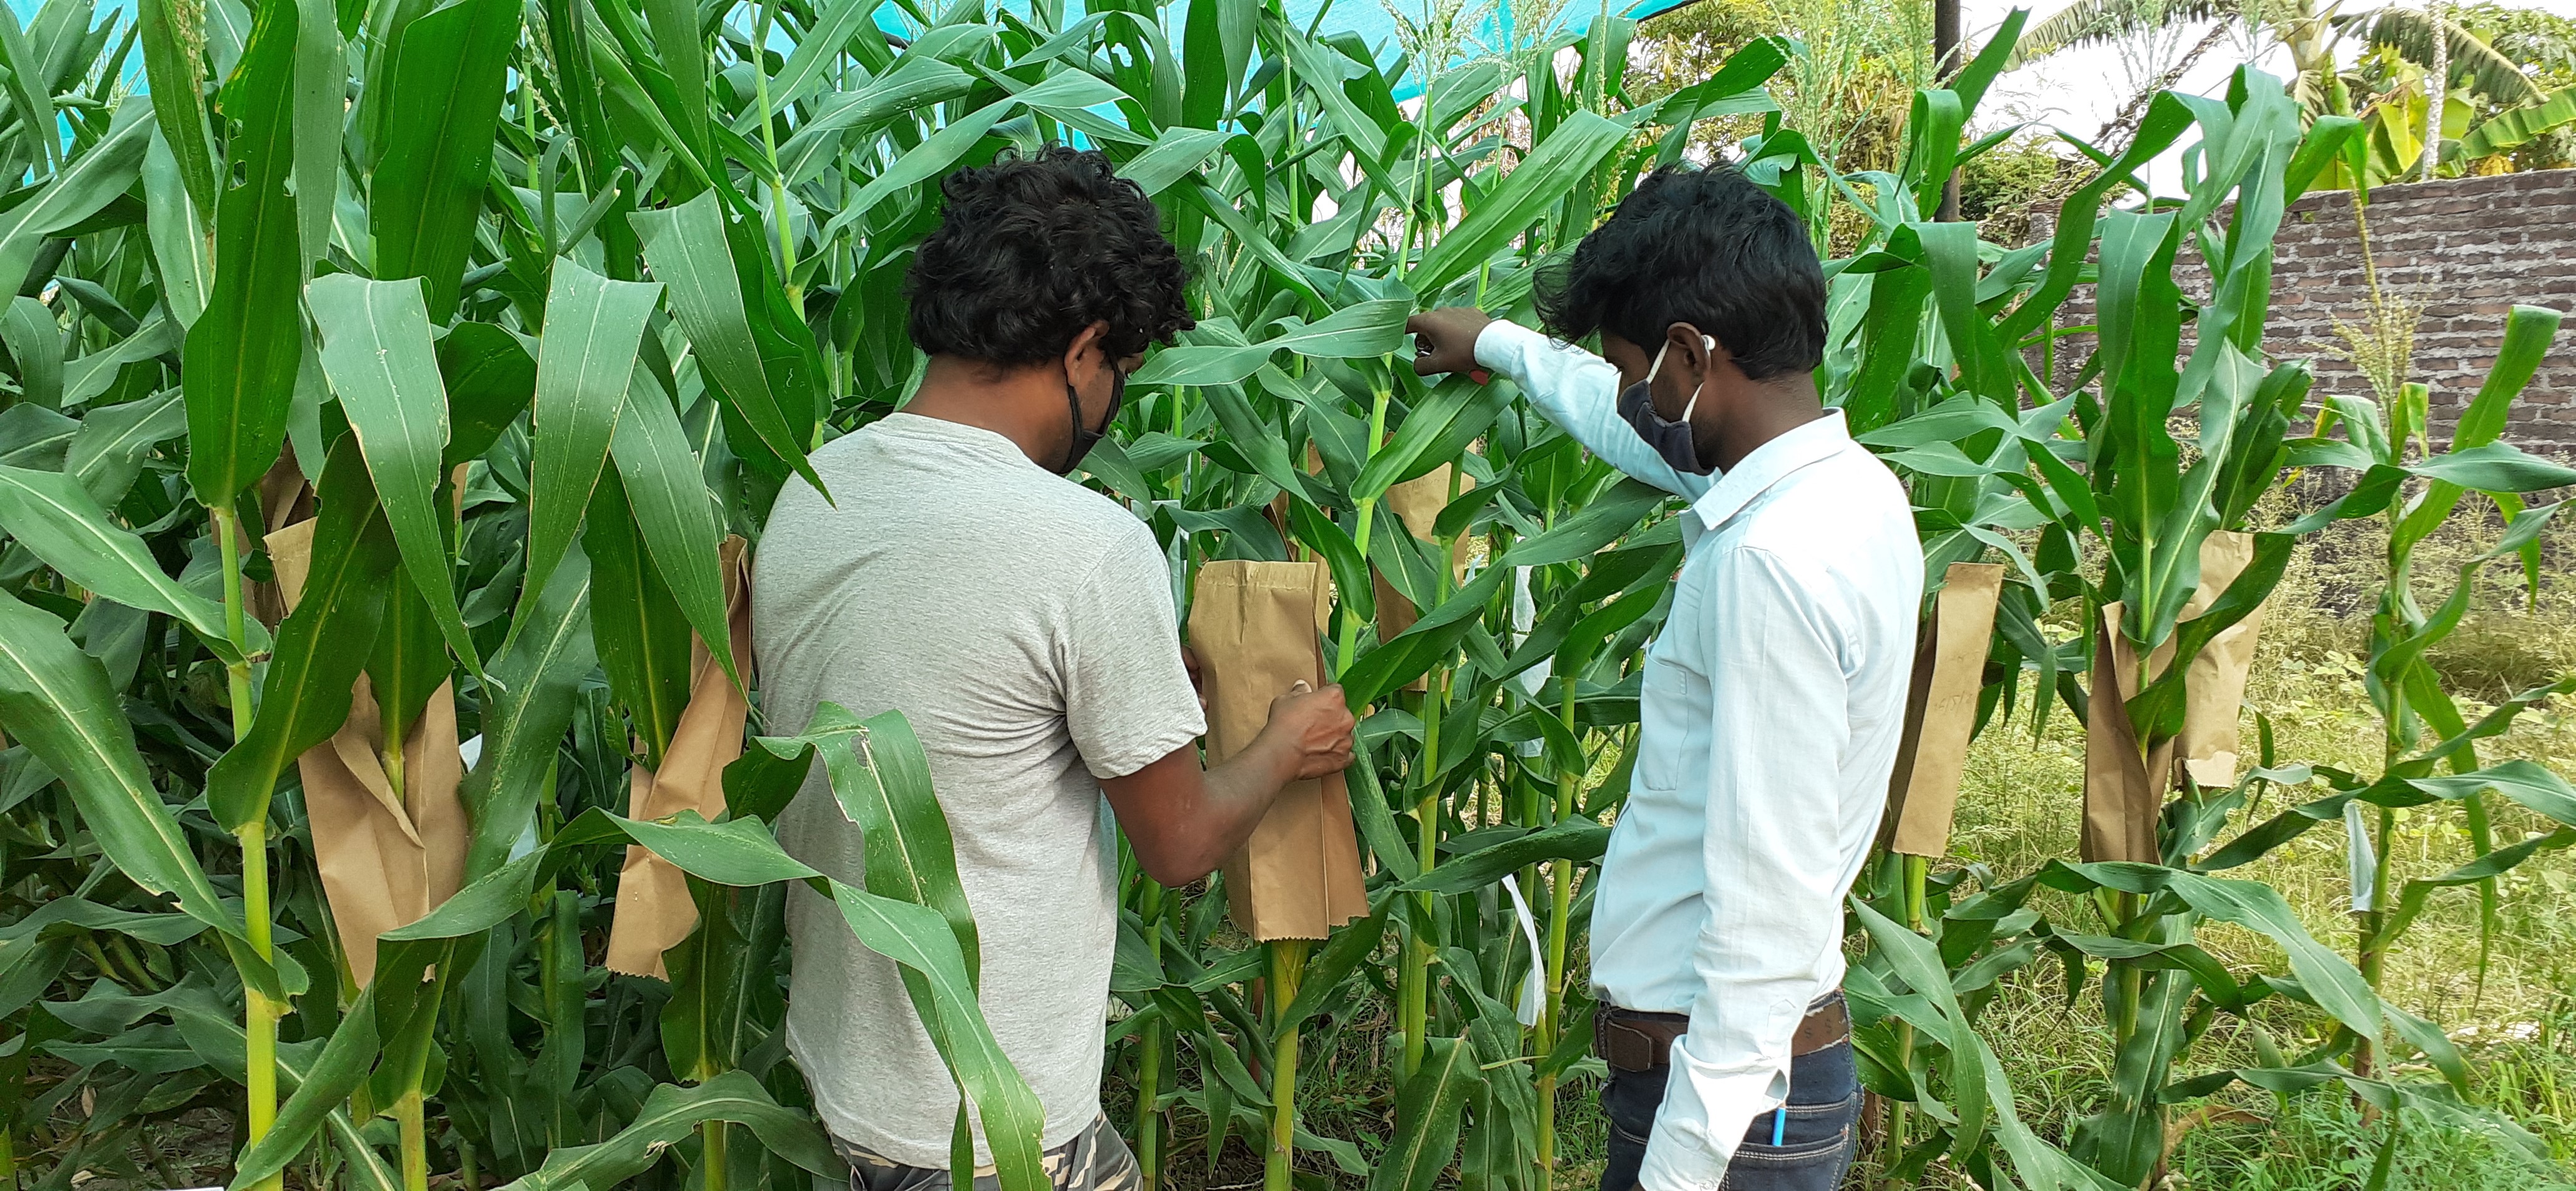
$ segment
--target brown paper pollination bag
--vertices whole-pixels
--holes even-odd
[[[2088,704],[2085,757],[2086,775],[2081,855],[2086,862],[2117,861],[2160,862],[2155,832],[2162,805],[2163,784],[2148,776],[2170,771],[2172,742],[2159,746],[2155,758],[2144,757],[2124,703],[2137,691],[2136,654],[2119,628],[2125,605],[2116,602],[2104,606],[2096,631],[2095,656]]]
[[[456,792],[463,774],[451,682],[436,689],[403,745],[405,788],[398,799],[381,761],[383,734],[369,679],[361,673],[353,687],[351,712],[330,740],[300,755],[298,765],[319,869],[333,921],[357,982],[362,987],[372,980],[379,934],[418,920],[457,891],[462,879],[471,829]],[[285,609],[292,610],[308,575],[314,522],[306,519],[265,537]]]
[[[1898,758],[1891,777],[1885,837],[1890,851],[1936,858],[1946,854],[1967,750],[1974,730],[1980,691],[2004,570],[2000,564],[1953,563],[1949,566],[1932,615],[1921,634]]]
[[[1436,520],[1448,503],[1452,465],[1444,464],[1416,479],[1391,486],[1383,498],[1387,510],[1395,514],[1411,537],[1424,542],[1437,541]],[[1399,634],[1418,622],[1420,611],[1372,569],[1381,641]],[[1463,578],[1469,544],[1463,533],[1452,548],[1450,563],[1453,589]],[[1459,490],[1462,494],[1475,486],[1471,476],[1459,475]],[[1422,678],[1418,678],[1405,689],[1419,691],[1428,689]]]
[[[2117,629],[2124,605],[2107,605],[2099,632],[2088,719],[2084,859],[2159,862],[2154,832],[2165,791],[2181,784],[2185,776],[2205,789],[2224,789],[2235,785],[2239,713],[2259,633],[2261,607],[2212,639],[2195,659],[2185,680],[2186,716],[2182,732],[2143,758],[2123,704],[2137,693],[2135,649]],[[2184,623],[2205,613],[2252,561],[2254,535],[2224,531],[2211,533],[2202,543],[2200,584],[2176,620]],[[2163,675],[2176,648],[2170,638],[2149,659],[2150,678]],[[2105,685],[2106,663],[2116,683]]]
[[[2260,626],[2266,602],[2212,639],[2194,659],[2187,678],[2186,721],[2176,743],[2180,769],[2175,779],[2178,784],[2184,776],[2205,790],[2231,789],[2237,781],[2240,710],[2257,646]],[[2211,532],[2201,548],[2201,583],[2180,618],[2195,619],[2217,600],[2252,561],[2255,543],[2253,534],[2230,531]]]
[[[1199,661],[1208,710],[1207,762],[1219,765],[1251,743],[1267,722],[1271,702],[1301,680],[1318,688],[1327,681],[1320,641],[1328,606],[1329,572],[1321,562],[1258,562],[1227,559],[1202,566],[1195,586],[1189,620],[1190,644]],[[1325,938],[1331,929],[1368,913],[1350,807],[1341,774],[1291,783],[1278,797],[1243,848],[1223,866],[1229,905],[1236,925],[1258,940]]]
[[[741,755],[747,715],[746,697],[699,639],[693,638],[690,696],[657,771],[637,765],[630,772],[630,817],[639,820],[663,819],[691,809],[712,822],[725,811],[722,770]],[[663,953],[685,939],[698,923],[698,913],[682,870],[639,846],[630,845],[622,866],[606,959],[611,971],[668,980]],[[729,635],[737,667],[748,667],[752,656],[745,542],[729,536],[721,547]]]

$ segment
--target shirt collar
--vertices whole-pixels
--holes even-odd
[[[1691,506],[1707,529],[1715,530],[1788,475],[1840,452],[1852,443],[1842,409],[1827,409],[1824,416],[1780,434],[1745,456],[1734,468],[1723,472],[1709,490]]]

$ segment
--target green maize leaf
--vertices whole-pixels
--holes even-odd
[[[1135,183],[1150,197],[1161,194],[1198,169],[1206,159],[1224,146],[1233,134],[1213,128],[1180,128],[1164,131],[1148,149],[1119,166],[1119,175]]]
[[[554,857],[549,852],[562,852],[592,841],[578,837],[569,841],[559,839],[548,848],[510,862],[469,883],[422,918],[381,934],[380,941],[395,944],[433,942],[463,938],[489,931],[525,909],[535,881]]]
[[[2173,970],[2188,973],[2207,996],[2225,1010],[2241,1010],[2248,1002],[2248,994],[2216,959],[2190,941],[2152,942],[2055,930],[2050,936],[2051,941],[2098,959],[2126,962],[2148,970]]]
[[[815,350],[800,321],[782,332],[776,306],[785,303],[768,271],[767,252],[754,225],[731,220],[710,192],[668,210],[638,212],[630,217],[656,278],[668,285],[672,307],[698,358],[701,378],[769,451],[822,493],[826,489],[805,458],[813,421],[810,361],[798,362]]]
[[[1427,252],[1405,280],[1417,294],[1434,294],[1483,265],[1571,192],[1579,179],[1590,175],[1625,140],[1626,130],[1614,122],[1588,112],[1577,112],[1546,138]]]
[[[883,897],[835,881],[829,885],[837,905],[863,945],[903,967],[906,989],[940,1056],[976,1109],[1003,1191],[1042,1191],[1049,1183],[1040,1161],[1043,1111],[1036,1097],[998,1046],[976,1000],[955,935],[938,912],[928,907]]]
[[[857,223],[885,199],[945,173],[958,164],[989,130],[1016,110],[1026,106],[1062,118],[1066,113],[1112,103],[1126,97],[1118,88],[1094,76],[1079,72],[1058,73],[1021,91],[960,116],[913,147],[866,184],[825,230],[826,239]]]
[[[352,685],[368,660],[383,614],[386,582],[399,559],[354,439],[346,439],[330,454],[319,490],[310,566],[299,603],[279,628],[275,655],[267,669],[253,727],[207,771],[206,795],[219,823],[231,832],[264,818],[275,783],[290,762],[337,731],[350,713]]]
[[[687,1138],[703,1122],[722,1121],[749,1126],[763,1147],[819,1177],[839,1179],[847,1169],[833,1153],[823,1133],[807,1113],[779,1106],[750,1073],[732,1070],[694,1087],[666,1084],[655,1086],[638,1115],[603,1143],[553,1148],[537,1171],[504,1185],[502,1191],[579,1191],[617,1186],[658,1162],[663,1150]]]
[[[0,928],[0,977],[27,956],[29,947],[41,940],[86,931],[113,932],[162,946],[171,946],[204,932],[206,924],[187,915],[172,913],[145,913],[113,907],[81,897],[61,897],[46,902],[17,921]]]
[[[0,214],[0,294],[17,295],[27,280],[44,240],[77,225],[126,192],[136,182],[153,129],[149,97],[137,95],[124,100],[109,134],[41,184],[36,193]],[[54,128],[50,102],[40,127]]]
[[[0,319],[0,337],[17,368],[22,400],[44,408],[55,409],[63,408],[63,333],[52,310],[36,299],[22,296],[10,301]]]
[[[226,909],[197,862],[182,828],[149,779],[147,768],[101,666],[71,643],[60,620],[0,593],[0,725],[62,779],[101,850],[131,880],[152,894],[175,898],[182,913],[235,937],[243,933],[241,922]]]
[[[1997,328],[1996,339],[2003,343],[2021,343],[2059,310],[2091,258],[2088,247],[2095,238],[2104,195],[2112,187],[2126,182],[2137,169],[2169,149],[2191,122],[2191,113],[2171,92],[2157,95],[2151,102],[2128,149],[2106,165],[2101,174],[2071,194],[2061,208],[2064,215],[2055,228],[2044,278]]]
[[[2348,1027],[2365,1036],[2377,1036],[2382,1024],[2380,999],[2350,963],[2312,938],[2276,890],[2256,882],[2213,877],[2154,865],[2120,862],[2074,864],[2054,860],[2041,874],[2042,883],[2071,892],[2103,887],[2141,895],[2169,891],[2205,916],[2259,932],[2283,947],[2297,976],[2319,1005]]]
[[[1918,210],[1928,211],[1937,208],[1944,183],[1954,169],[1968,110],[1957,92],[1945,89],[1916,90],[1908,123],[1909,148],[1902,174],[1911,185]],[[1975,235],[1972,225],[1965,228],[1971,241]],[[1963,288],[1962,294],[1973,294],[1973,286]],[[1970,353],[1960,351],[1964,363]]]
[[[974,85],[973,77],[954,65],[909,51],[887,73],[870,79],[858,90],[828,93],[817,101],[815,110],[779,148],[780,170],[791,186],[812,181],[834,167],[849,132],[869,128],[929,106],[966,95]]]
[[[437,361],[448,399],[449,437],[440,465],[445,469],[483,456],[533,400],[537,363],[516,335],[495,324],[468,322],[452,326],[437,343]]]
[[[141,186],[146,198],[146,223],[148,240],[168,315],[179,323],[182,335],[201,315],[211,283],[212,259],[202,233],[202,213],[209,208],[192,201],[189,183],[182,183],[182,169],[162,135],[166,128],[157,130],[142,165]],[[198,137],[204,137],[202,104],[200,100]],[[213,194],[210,177],[205,190],[209,202]],[[155,0],[144,7],[147,11],[167,0]],[[175,110],[176,102],[155,111]]]
[[[1470,1096],[1484,1086],[1484,1077],[1472,1050],[1462,1038],[1427,1038],[1421,1066],[1397,1094],[1397,1130],[1369,1180],[1370,1191],[1426,1191],[1450,1163],[1457,1146],[1461,1115]]]
[[[2555,338],[2563,317],[2556,309],[2516,304],[2508,314],[2496,359],[2457,421],[2450,446],[2453,453],[2492,444],[2501,438],[2512,404],[2528,384]],[[2403,542],[2419,542],[2448,518],[2467,489],[2461,484],[2436,478],[2418,504],[2410,510],[2394,535]]]
[[[164,318],[157,314],[114,346],[66,363],[61,371],[58,405],[68,407],[83,405],[108,392],[131,365],[151,360],[173,350],[180,343],[180,333]],[[43,326],[60,338],[50,313],[31,299],[21,298],[18,302],[35,307],[43,317]],[[11,354],[20,355],[13,340]],[[23,306],[13,306],[12,316]]]
[[[1410,304],[1400,300],[1374,300],[1346,307],[1310,325],[1292,325],[1284,334],[1261,343],[1242,346],[1185,346],[1157,351],[1130,379],[1132,384],[1217,385],[1234,384],[1252,375],[1279,350],[1292,350],[1304,357],[1342,359],[1381,356],[1399,349]]]
[[[378,712],[378,730],[384,740],[406,740],[436,690],[450,679],[454,667],[429,604],[409,579],[396,572],[385,583],[385,603],[375,642],[364,668]]]
[[[710,121],[707,93],[707,42],[698,22],[695,6],[682,0],[646,0],[641,6],[651,29],[660,64],[667,74],[680,107],[679,120],[688,128],[707,128]]]
[[[174,388],[138,400],[89,409],[67,446],[61,470],[74,478],[102,507],[121,502],[141,473],[147,459],[157,446],[187,433],[185,404],[181,390]]]
[[[1316,506],[1293,494],[1289,502],[1290,520],[1295,539],[1327,561],[1342,614],[1367,622],[1375,619],[1374,588],[1368,567],[1351,535]],[[1387,532],[1402,533],[1401,524],[1392,526]]]
[[[348,418],[413,588],[423,599],[448,649],[479,675],[481,662],[458,608],[442,511],[436,507],[443,455],[448,443],[448,399],[435,355],[420,280],[370,281],[346,273],[317,278],[309,289],[315,321],[321,332],[320,362]]]
[[[2490,442],[2483,445],[2451,451],[2414,464],[2406,469],[2417,476],[2449,482],[2466,489],[2494,493],[2529,493],[2576,484],[2576,469],[2527,453],[2505,442]]]
[[[498,869],[534,819],[537,799],[548,795],[559,743],[574,715],[579,686],[596,663],[589,613],[591,569],[587,556],[572,548],[560,564],[561,577],[536,604],[523,633],[495,657],[489,675],[484,718],[484,743],[480,758],[461,784],[458,793],[475,828],[464,877],[470,881]]]
[[[628,406],[615,427],[611,452],[640,535],[663,582],[711,655],[738,687],[749,688],[732,652],[720,558],[720,533],[699,465],[675,413],[657,387],[639,377],[639,383],[630,383]]]
[[[369,225],[375,248],[375,276],[386,281],[419,276],[429,320],[443,323],[454,312],[488,178],[507,69],[520,20],[519,7],[507,0],[462,0],[425,13],[404,28],[381,100],[385,117],[380,154],[369,186]],[[317,320],[325,315],[324,303],[315,303]]]
[[[766,826],[757,820],[733,820],[711,825],[693,811],[684,811],[670,822],[623,819],[612,815],[608,817],[635,842],[701,880],[734,887],[751,887],[775,882],[818,878],[821,874],[786,855]]]
[[[582,539],[592,564],[592,632],[601,665],[618,700],[625,705],[643,747],[645,766],[657,769],[690,697],[692,628],[654,564],[626,499],[623,483],[613,471],[603,476],[594,492]]]
[[[181,184],[189,204],[200,212],[212,209],[217,200],[216,169],[201,86],[205,68],[200,45],[191,45],[172,21],[177,0],[140,0],[137,11],[149,93],[158,100],[153,106],[165,152],[171,157],[173,180]]]
[[[69,445],[85,424],[38,405],[21,403],[0,411],[0,465],[44,471],[61,470]]]
[[[746,748],[742,756],[725,767],[722,778],[729,815],[739,818],[754,818],[773,823],[792,800],[811,771],[815,751],[801,740],[754,737],[755,748]]]
[[[1932,943],[1873,910],[1856,896],[1847,903],[1877,948],[1884,949],[1890,970],[1918,995],[1928,1000],[1943,1027],[1937,1040],[1956,1061],[1951,1065],[1951,1107],[1958,1122],[1953,1128],[1952,1157],[1962,1159],[1979,1147],[1993,1106],[2011,1104],[2010,1088],[1981,1067],[1965,1064],[1984,1047],[1967,1015],[1958,1006],[1945,967]]]
[[[1988,87],[2006,69],[2019,45],[2029,9],[2017,8],[2010,12],[1996,28],[1982,48],[1951,80],[1951,88],[1958,95],[1964,111],[1973,114]]]
[[[1430,455],[1430,448],[1461,438],[1472,440],[1489,428],[1492,418],[1471,426],[1461,424],[1478,412],[1499,413],[1484,401],[1490,391],[1457,378],[1434,389],[1430,396],[1417,404],[1389,440],[1362,466],[1349,492],[1354,500],[1367,500],[1381,495],[1392,485],[1431,471],[1448,459]]]
[[[1388,805],[1369,742],[1364,737],[1356,741],[1349,798],[1355,823],[1379,866],[1401,881],[1411,880],[1419,874],[1419,862],[1412,846],[1399,832]]]
[[[220,105],[233,131],[229,139],[230,182],[221,188],[214,210],[216,267],[205,310],[187,332],[182,373],[189,423],[188,477],[201,503],[222,506],[266,471],[284,442],[289,400],[303,352],[303,320],[288,313],[299,309],[304,270],[296,204],[287,187],[292,173],[297,12],[290,0],[262,3],[239,67],[224,87]]]
[[[661,286],[608,280],[565,258],[553,262],[554,276],[535,382],[529,531],[524,586],[510,632],[515,641],[568,549],[609,455],[612,436],[624,407],[646,321]]]
[[[1262,421],[1238,386],[1214,385],[1201,390],[1224,431],[1223,441],[1240,453],[1263,479],[1291,494],[1315,494],[1311,479],[1292,465],[1285,443]]]
[[[334,0],[294,0],[297,12],[293,70],[291,183],[294,195],[300,260],[299,281],[310,277],[311,264],[326,255],[333,209],[340,187],[343,133],[349,108],[346,47],[339,28]]]
[[[1564,820],[1546,828],[1451,859],[1401,886],[1404,891],[1449,894],[1470,892],[1499,881],[1502,876],[1538,862],[1557,859],[1596,860],[1606,848],[1610,829],[1592,821],[1577,817]]]
[[[1562,520],[1552,529],[1522,540],[1508,551],[1498,566],[1541,566],[1573,561],[1591,555],[1629,531],[1669,495],[1634,479],[1622,479],[1615,487],[1597,497],[1574,516]]]
[[[958,874],[953,837],[931,781],[927,757],[915,733],[899,711],[889,711],[860,722],[837,704],[821,705],[803,737],[819,751],[834,795],[847,817],[861,828],[866,862],[865,881],[871,894],[930,908],[938,913],[954,936],[970,988],[980,987],[980,938]]]
[[[168,615],[190,626],[217,656],[233,663],[242,660],[227,637],[222,606],[168,577],[142,537],[115,524],[108,515],[72,477],[59,473],[0,466],[0,528],[76,585],[127,606]],[[266,645],[264,632],[250,642],[255,653]]]
[[[2284,202],[2300,197],[2340,158],[2362,128],[2361,121],[2344,115],[2320,115],[2314,119],[2285,173],[2283,185]]]

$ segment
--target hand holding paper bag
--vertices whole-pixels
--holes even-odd
[[[1216,766],[1250,745],[1269,722],[1273,703],[1301,682],[1319,689],[1327,680],[1320,643],[1328,602],[1329,573],[1321,562],[1211,561],[1199,573],[1189,620],[1190,645],[1200,667],[1208,713],[1208,763]],[[1323,776],[1301,779],[1283,789],[1244,847],[1224,865],[1226,891],[1236,924],[1258,940],[1325,938],[1331,929],[1368,913],[1352,819],[1341,773],[1336,769]]]

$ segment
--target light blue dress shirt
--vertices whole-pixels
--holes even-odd
[[[1689,1014],[1640,1174],[1646,1191],[1715,1190],[1752,1119],[1779,1106],[1787,1096],[1793,1034],[1811,1001],[1841,985],[1843,901],[1874,841],[1901,732],[1925,570],[1907,495],[1892,472],[1850,438],[1838,409],[1763,444],[1720,477],[1676,473],[1616,413],[1617,369],[1599,357],[1506,322],[1494,322],[1476,342],[1477,363],[1512,378],[1542,412],[1604,461],[1693,502],[1681,518],[1686,551],[1667,621],[1647,651],[1637,766],[1601,866],[1592,921],[1592,990],[1606,1003],[1633,1010]]]

